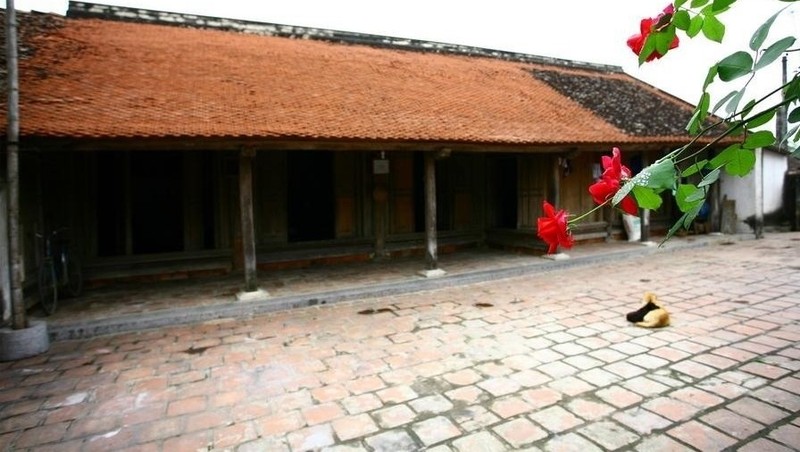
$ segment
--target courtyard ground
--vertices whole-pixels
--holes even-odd
[[[765,451],[797,450],[800,438],[800,233],[774,233],[761,240],[731,240],[673,251],[641,253],[637,256],[597,256],[587,263],[519,273],[498,271],[494,277],[453,280],[459,283],[359,298],[352,296],[336,303],[79,339],[55,341],[46,354],[0,365],[0,446],[3,450],[106,451],[110,450],[171,451],[223,450],[242,451],[377,451],[632,450],[722,450]],[[637,309],[644,291],[654,291],[672,314],[672,326],[651,331],[627,323],[625,313]]]

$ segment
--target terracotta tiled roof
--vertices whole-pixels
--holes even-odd
[[[685,141],[683,129],[692,107],[619,71],[509,61],[496,58],[441,54],[185,27],[90,19],[49,17],[55,22],[34,36],[24,30],[31,20],[21,20],[22,45],[33,48],[20,61],[20,129],[22,137],[117,138],[195,137],[420,142],[487,143],[529,145],[660,143]],[[4,123],[7,109],[4,96],[0,114]]]

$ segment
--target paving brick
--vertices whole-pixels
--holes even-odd
[[[613,373],[625,379],[629,379],[646,373],[646,370],[640,367],[634,365],[627,362],[621,361],[609,364],[603,367],[603,370]]]
[[[446,374],[442,376],[446,380],[454,385],[460,386],[463,385],[469,385],[479,381],[482,379],[481,375],[471,369],[464,369],[459,371]]]
[[[301,415],[298,411],[294,410],[260,418],[255,421],[258,432],[263,436],[275,436],[284,434],[298,429],[304,425],[304,421]]]
[[[292,451],[300,451],[317,450],[335,444],[333,430],[330,424],[323,424],[321,425],[313,426],[291,432],[287,436],[288,443]]]
[[[609,363],[625,359],[628,355],[622,353],[611,348],[601,348],[588,353],[588,356],[595,358],[604,362]]]
[[[536,370],[545,374],[555,379],[560,378],[577,373],[578,369],[562,361],[554,361],[538,366]]]
[[[544,450],[548,452],[599,452],[603,450],[584,437],[575,433],[566,433],[568,434],[555,436],[548,439],[544,444]]]
[[[367,412],[378,408],[382,406],[382,403],[378,397],[372,393],[363,394],[349,397],[340,402],[349,414],[357,414]]]
[[[401,404],[377,410],[371,414],[382,428],[392,428],[412,422],[416,417],[416,415],[407,405]]]
[[[656,435],[645,439],[636,446],[635,450],[642,452],[657,452],[670,451],[679,452],[693,450],[678,442],[665,435]]]
[[[525,413],[533,409],[533,407],[521,398],[517,396],[509,396],[494,400],[489,408],[496,414],[505,419],[516,416],[520,414]]]
[[[727,408],[746,417],[765,424],[769,424],[777,422],[787,417],[790,414],[773,406],[755,399],[749,397],[745,397],[727,405]]]
[[[338,438],[343,441],[347,441],[354,438],[362,437],[380,430],[368,414],[359,414],[357,415],[344,417],[334,420],[331,424]]]
[[[174,401],[169,403],[167,407],[167,416],[174,416],[192,413],[200,412],[206,409],[207,404],[206,397],[202,396],[196,396]]]
[[[581,370],[586,370],[600,366],[604,364],[603,362],[597,359],[590,357],[586,355],[579,355],[577,356],[572,356],[568,357],[563,360],[566,364]]]
[[[640,436],[626,429],[617,423],[608,421],[590,423],[578,429],[577,432],[609,450],[616,450],[627,446],[639,440]]]
[[[490,425],[495,424],[500,421],[499,417],[482,406],[474,405],[453,411],[450,413],[454,421],[460,426],[462,430],[469,432],[484,428]]]
[[[800,395],[800,379],[793,376],[791,376],[782,379],[771,384],[776,387],[794,394]]]
[[[597,391],[596,395],[606,402],[618,408],[624,408],[642,401],[643,399],[640,395],[628,389],[616,385]]]
[[[547,383],[552,378],[538,371],[530,369],[525,369],[507,376],[509,378],[521,386],[527,388],[538,386]]]
[[[41,446],[46,444],[59,442],[65,437],[69,422],[61,422],[63,423],[52,424],[36,427],[23,431],[17,439],[15,445],[19,448],[24,448]]]
[[[426,447],[455,437],[460,435],[461,431],[446,418],[442,416],[438,416],[413,424],[412,427],[413,431]]]
[[[685,402],[702,410],[708,409],[716,406],[724,402],[724,399],[705,391],[692,387],[685,387],[672,392],[667,395],[670,397]]]
[[[625,426],[629,429],[643,435],[650,435],[653,431],[663,429],[672,424],[672,421],[640,407],[635,407],[624,411],[619,411],[612,415],[613,419]]]
[[[520,394],[527,403],[531,404],[534,408],[539,409],[556,403],[562,400],[563,395],[559,392],[549,388],[538,388],[536,389],[526,390],[521,392]]]
[[[595,368],[576,374],[577,377],[597,387],[604,387],[622,381],[622,377],[616,374],[607,371],[602,368]]]
[[[789,370],[785,369],[779,367],[757,362],[751,362],[740,367],[739,370],[745,372],[763,377],[772,380],[777,379],[789,373]]]
[[[758,438],[737,449],[740,452],[791,452],[797,449],[790,448],[765,438]]]
[[[342,385],[338,384],[334,384],[311,389],[311,396],[320,403],[342,400],[346,398],[350,395],[349,391]]]
[[[760,431],[765,426],[727,409],[718,409],[700,417],[701,421],[713,427],[722,432],[724,432],[735,438],[746,438]]]
[[[548,436],[547,432],[538,427],[530,421],[524,418],[518,418],[498,425],[493,428],[495,433],[514,448],[518,448],[532,443]]]
[[[418,413],[423,414],[435,414],[445,412],[453,408],[453,404],[445,397],[437,394],[437,395],[428,396],[416,399],[407,403]]]
[[[575,377],[569,376],[553,380],[547,386],[567,396],[573,396],[594,390],[595,386]]]
[[[410,452],[419,450],[420,448],[409,434],[401,430],[389,430],[367,438],[365,441],[370,448],[375,451],[384,452],[394,451],[401,452]]]
[[[722,433],[697,421],[691,420],[671,429],[667,431],[667,434],[688,444],[690,444],[700,450],[722,450],[736,443],[736,439]]]
[[[583,419],[588,420],[596,420],[614,412],[614,408],[611,406],[604,403],[583,398],[576,398],[566,402],[566,408]]]
[[[583,423],[584,421],[565,409],[559,406],[551,406],[551,407],[536,411],[528,416],[533,420],[543,427],[551,433],[559,433],[563,431],[568,430]]]
[[[745,362],[750,360],[757,356],[755,353],[750,352],[733,347],[729,346],[723,346],[710,351],[711,353],[727,358],[737,362]]]
[[[643,407],[662,417],[675,421],[681,421],[689,418],[698,412],[698,408],[695,407],[679,400],[667,397],[659,397],[654,399],[649,400],[642,404]]]
[[[752,397],[779,407],[792,412],[800,412],[800,396],[796,395],[773,386],[767,386],[752,392]]]
[[[459,401],[468,404],[473,404],[490,398],[489,394],[482,390],[476,386],[466,386],[445,392],[445,394],[448,398],[454,401]]]
[[[460,452],[471,452],[475,451],[490,452],[503,452],[507,450],[507,447],[499,440],[489,432],[485,431],[465,436],[453,441],[453,447]]]
[[[696,379],[702,379],[712,374],[717,370],[712,367],[700,363],[694,360],[687,360],[671,364],[670,369],[677,371],[690,376]]]
[[[512,379],[505,377],[498,377],[492,378],[477,383],[477,386],[496,397],[512,393],[521,389],[521,385]]]
[[[789,447],[798,447],[800,444],[800,427],[793,425],[788,424],[780,426],[776,429],[771,431],[768,435],[769,438]]]

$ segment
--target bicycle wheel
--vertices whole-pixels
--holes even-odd
[[[72,297],[76,297],[80,295],[82,291],[82,272],[80,262],[71,254],[66,255],[66,270],[63,283],[65,284],[66,292]]]
[[[55,282],[55,272],[52,263],[45,263],[40,268],[38,277],[39,301],[43,309],[48,316],[55,312],[57,303],[57,288]]]

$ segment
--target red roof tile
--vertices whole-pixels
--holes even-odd
[[[548,79],[535,75],[539,71],[622,83],[689,116],[691,107],[620,72],[598,71],[507,61],[493,58],[438,54],[309,40],[254,35],[215,30],[92,19],[60,19],[64,26],[29,39],[35,51],[20,62],[20,128],[22,137],[123,138],[188,137],[478,143],[539,145],[593,143],[677,142],[686,138],[679,133],[633,133],[603,115],[614,114],[570,98]],[[7,108],[4,101],[0,114],[5,122]]]

